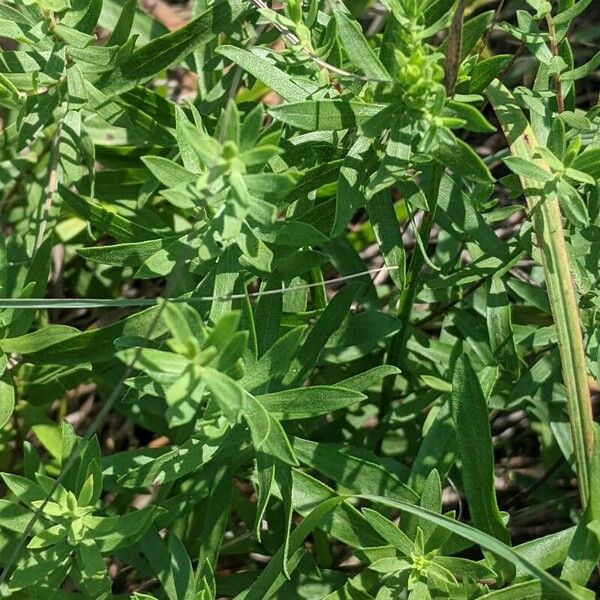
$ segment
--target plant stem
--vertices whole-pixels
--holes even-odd
[[[318,309],[324,309],[327,305],[327,297],[323,274],[320,268],[316,267],[311,270],[310,274],[311,282],[315,285],[312,289],[314,306]]]
[[[586,368],[581,326],[575,292],[570,272],[561,214],[557,197],[548,197],[537,205],[537,210],[532,210],[532,219],[538,245],[542,254],[549,299],[556,328],[564,382],[567,389],[568,406],[571,429],[578,468],[582,506],[586,505],[589,493],[589,467],[593,445],[593,415]]]
[[[420,244],[415,244],[406,276],[405,286],[402,291],[399,299],[397,315],[401,323],[401,329],[391,340],[385,363],[400,367],[404,371],[404,360],[407,342],[410,336],[410,319],[415,301],[421,284],[420,275],[425,261],[422,253],[419,249]],[[423,248],[427,248],[434,220],[440,184],[444,168],[440,163],[434,163],[425,171],[423,190],[427,199],[429,209],[424,215],[418,234]],[[395,376],[390,376],[385,379],[382,387],[381,414],[386,414],[389,410],[393,397]]]
[[[582,333],[575,291],[571,277],[566,244],[558,198],[555,191],[545,189],[543,183],[526,178],[521,178],[538,246],[541,254],[548,295],[557,335],[564,384],[567,392],[567,405],[575,455],[581,500],[584,508],[588,500],[590,485],[589,473],[594,441],[592,407],[586,367]],[[534,132],[511,94],[497,79],[488,87],[487,94],[508,140],[513,154],[532,162],[542,169],[552,172],[545,161],[536,157],[537,143]]]
[[[399,300],[398,315],[401,325],[400,331],[392,338],[386,359],[387,363],[400,367],[405,374],[404,361],[407,342],[410,336],[410,319],[415,301],[420,287],[420,275],[426,258],[420,248],[427,249],[435,215],[441,180],[444,172],[444,166],[437,162],[433,162],[424,169],[422,188],[428,203],[428,210],[424,215],[418,234],[420,242],[415,244],[404,287]],[[444,69],[444,84],[447,97],[453,97],[461,61],[463,25],[465,6],[465,0],[459,0],[458,6],[455,12],[448,32],[447,47]],[[390,409],[393,395],[395,376],[390,376],[383,380],[380,413],[385,416]]]
[[[549,12],[546,16],[546,20],[549,34],[551,51],[553,56],[558,56],[558,46],[556,40],[556,34],[553,17]],[[555,88],[557,104],[557,109],[558,113],[564,112],[564,99],[562,91],[562,85],[560,75],[560,73],[556,73],[554,77],[555,83]]]
[[[53,140],[52,144],[47,186],[45,200],[42,209],[42,213],[36,238],[34,253],[39,249],[43,241],[51,207],[53,197],[57,190],[58,186],[58,166],[60,155],[60,139],[62,128],[62,120],[58,125]]]

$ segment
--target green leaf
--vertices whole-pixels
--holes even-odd
[[[381,81],[390,81],[390,77],[386,70],[377,57],[362,34],[361,28],[358,22],[351,17],[346,11],[342,9],[343,5],[338,5],[333,11],[339,37],[345,50],[351,65],[362,72],[371,79]]]
[[[558,199],[561,209],[569,221],[580,228],[588,228],[590,221],[590,217],[585,204],[581,196],[577,190],[565,180],[561,179],[557,184]],[[570,169],[567,169],[565,174],[569,174]]]
[[[587,62],[576,68],[565,72],[561,74],[561,81],[568,82],[576,81],[588,77],[597,70],[600,65],[600,52],[598,52]]]
[[[372,153],[372,140],[366,137],[359,137],[349,150],[340,169],[337,183],[335,219],[331,231],[332,237],[341,234],[345,229],[348,222],[356,211],[364,204],[364,195],[362,188],[366,182],[369,173],[366,168],[368,163],[367,159]]]
[[[15,406],[15,395],[14,388],[11,377],[8,373],[5,373],[0,376],[0,429],[4,427],[11,417]]]
[[[538,581],[528,581],[509,586],[500,590],[496,590],[480,596],[481,600],[555,600],[560,600],[564,597],[563,592],[549,590]],[[588,598],[587,591],[580,589],[573,589],[574,596],[583,599]],[[594,597],[589,595],[590,600]]]
[[[309,333],[304,343],[294,359],[284,380],[284,384],[289,385],[297,384],[303,381],[315,365],[325,345],[331,336],[338,331],[362,285],[354,282],[350,282],[336,294]]]
[[[245,374],[240,383],[242,386],[251,391],[262,389],[269,384],[271,380],[276,379],[287,372],[289,365],[299,346],[301,340],[304,335],[306,328],[302,326],[292,329],[284,335],[279,338],[270,348]]]
[[[244,221],[236,240],[238,246],[243,253],[241,260],[261,271],[269,273],[272,269],[273,253],[269,247],[259,238],[247,221]]]
[[[232,480],[234,472],[231,464],[224,464],[217,472],[212,483],[210,495],[208,499],[208,509],[204,517],[204,524],[201,536],[201,543],[198,557],[198,567],[195,578],[197,588],[200,581],[206,576],[211,576],[218,559],[221,545],[224,540],[229,518],[229,513],[233,492]]]
[[[111,593],[112,583],[106,572],[106,567],[103,558],[95,541],[88,539],[84,539],[78,544],[76,554],[78,567],[81,573],[81,588],[91,597],[105,597]]]
[[[141,159],[154,177],[167,187],[174,187],[182,183],[194,183],[197,179],[197,175],[188,171],[187,169],[169,159],[157,156],[146,156]]]
[[[577,0],[577,2],[565,3],[568,8],[562,10],[559,14],[554,17],[554,21],[555,25],[561,25],[572,22],[577,17],[583,13],[589,6],[592,2],[592,0]]]
[[[444,117],[456,118],[465,121],[464,128],[469,131],[484,133],[494,133],[496,129],[483,115],[480,111],[470,104],[453,100],[449,100],[446,104],[444,112]]]
[[[217,48],[216,52],[224,56],[258,79],[288,102],[297,102],[305,100],[308,94],[300,86],[293,81],[292,77],[280,69],[271,62],[262,57],[255,51],[228,45],[222,45]]]
[[[384,378],[393,375],[400,374],[400,369],[392,365],[379,365],[363,372],[340,381],[334,385],[336,385],[345,389],[361,392],[367,391],[374,386],[379,385]]]
[[[110,235],[119,241],[126,242],[136,242],[142,240],[150,240],[156,236],[154,232],[103,207],[82,196],[75,194],[60,184],[59,192],[65,203],[70,209],[87,221],[93,226],[101,231]]]
[[[363,103],[351,101],[332,99],[334,100],[323,100],[299,102],[284,104],[269,109],[269,113],[277,120],[297,128],[309,131],[336,131],[356,127],[360,127],[362,131],[367,131],[381,123],[383,129],[384,115],[389,112],[384,105]]]
[[[17,563],[14,571],[8,582],[9,589],[14,592],[19,590],[33,587],[37,591],[54,591],[60,586],[72,564],[71,547],[64,540],[55,546],[34,553],[26,552]]]
[[[308,418],[325,414],[353,406],[366,399],[365,394],[340,387],[320,386],[314,385],[309,387],[283,390],[278,392],[258,396],[258,399],[266,409],[279,419],[286,420]]]
[[[552,174],[546,170],[537,165],[532,160],[527,160],[518,156],[511,156],[503,159],[505,163],[513,172],[521,177],[526,177],[526,178],[541,182],[546,182],[552,180]]]
[[[124,548],[135,546],[148,530],[156,518],[165,511],[156,506],[151,506],[143,509],[128,512],[117,517],[92,517],[88,523],[93,532],[95,539],[103,553],[109,553]]]
[[[440,143],[434,154],[434,158],[442,164],[449,167],[453,172],[468,179],[483,182],[491,182],[493,179],[486,165],[470,146],[452,134],[448,134]]]
[[[401,229],[397,219],[390,193],[386,191],[379,193],[371,198],[367,205],[370,220],[386,265],[390,268],[390,276],[399,290],[404,289],[405,279],[405,269],[406,261]]]
[[[491,349],[498,361],[499,366],[506,369],[511,375],[514,380],[518,379],[520,372],[520,362],[517,352],[513,332],[511,311],[505,286],[500,277],[494,276],[489,280],[486,315]]]
[[[410,556],[414,551],[414,545],[408,536],[389,520],[376,511],[365,507],[362,511],[370,525],[390,544],[396,548],[403,556]]]
[[[235,452],[240,440],[241,430],[231,431],[225,439],[207,439],[200,436],[192,437],[179,447],[152,453],[145,452],[138,456],[134,455],[117,455],[118,461],[114,458],[108,463],[113,465],[104,476],[116,477],[119,486],[128,489],[142,489],[157,483],[168,483],[196,470],[222,453]]]
[[[236,422],[241,411],[244,399],[244,389],[232,379],[226,375],[210,367],[202,367],[202,379],[206,384],[211,392],[212,396],[219,404],[223,412],[231,422]]]
[[[34,514],[33,511],[21,505],[3,498],[0,502],[0,527],[9,531],[13,531],[17,533],[22,533],[29,524]],[[36,535],[44,530],[47,525],[46,521],[42,518],[35,523],[31,534]]]
[[[337,539],[355,548],[363,548],[381,546],[384,540],[369,525],[364,516],[348,502],[342,502],[321,525],[322,529]],[[304,517],[321,503],[338,495],[332,489],[309,475],[297,469],[293,469],[293,508]]]
[[[78,254],[90,262],[109,265],[135,267],[140,267],[148,260],[160,252],[169,249],[172,253],[176,246],[182,246],[180,241],[170,237],[169,238],[155,239],[139,242],[133,242],[103,246],[81,248],[77,250]],[[187,245],[182,247],[188,249]]]
[[[10,338],[0,339],[0,349],[8,353],[13,353],[23,355],[29,354],[40,351],[48,347],[68,339],[80,333],[79,330],[69,326],[61,325],[49,325],[49,326],[15,338]]]
[[[97,362],[114,360],[114,340],[119,337],[128,336],[154,339],[166,332],[166,327],[160,323],[156,323],[157,306],[132,315],[111,325],[84,332],[48,347],[42,351],[28,356],[28,360],[34,364],[61,364],[76,365],[86,361]]]
[[[452,416],[456,427],[458,448],[462,463],[462,477],[472,521],[477,528],[505,543],[510,543],[510,536],[499,513],[495,492],[494,461],[492,442],[488,419],[488,408],[478,379],[467,356],[463,353],[456,362],[453,378],[453,389],[451,397]],[[506,564],[501,564],[502,570],[511,576]]]
[[[243,413],[244,417],[247,422],[250,430],[254,446],[257,451],[269,437],[271,425],[271,421],[268,413],[261,400],[250,395],[246,394],[244,398]]]
[[[174,32],[163,35],[134,51],[130,57],[113,71],[101,77],[97,84],[98,88],[108,96],[118,95],[146,82],[162,70],[180,62],[187,56],[225,30],[240,17],[244,10],[243,4],[238,0],[219,0],[183,27]]]
[[[15,295],[26,298],[40,298],[44,296],[47,285],[50,267],[50,257],[53,241],[51,236],[47,237],[35,253],[26,272],[22,286]],[[4,314],[3,321],[9,326],[5,333],[10,337],[16,337],[25,334],[29,329],[35,315],[32,311],[15,310]]]
[[[448,14],[454,3],[450,0],[433,0],[423,5],[424,10],[423,19],[427,27],[429,27],[434,24]]]
[[[84,33],[92,34],[100,16],[102,9],[103,0],[72,0],[70,8],[61,19],[61,23]]]
[[[382,493],[391,498],[414,503],[418,498],[416,493],[396,477],[394,473],[388,472],[384,465],[354,456],[346,452],[341,452],[339,448],[326,444],[318,443],[296,437],[291,441],[295,454],[301,462],[320,472],[324,476],[336,482],[345,488],[358,493]]]
[[[567,555],[568,549],[574,535],[576,527],[570,528],[529,541],[514,547],[515,552],[523,556],[530,562],[543,569],[548,570],[560,563],[563,563]],[[524,577],[526,573],[521,567],[517,566],[516,578]]]
[[[423,436],[408,479],[408,485],[418,493],[423,491],[427,477],[432,469],[436,469],[442,479],[446,476],[453,464],[456,451],[456,427],[450,413],[450,401],[443,396],[444,403],[431,413],[429,427],[423,431]]]
[[[137,4],[135,0],[126,0],[126,1],[122,8],[117,21],[106,44],[108,46],[117,46],[125,44],[128,40],[131,32],[136,12],[136,8]]]
[[[589,147],[576,157],[571,164],[572,168],[591,176],[595,180],[600,179],[600,147]]]
[[[84,106],[87,102],[88,98],[85,84],[85,80],[82,72],[78,65],[73,65],[67,72],[67,81],[69,97],[69,108],[76,110]]]
[[[37,484],[19,475],[6,473],[2,473],[1,476],[8,490],[18,498],[18,501],[28,505],[32,505],[38,501],[43,501],[46,497],[44,490]]]
[[[169,600],[190,600],[194,599],[195,586],[190,558],[181,541],[176,535],[171,534],[165,544],[156,529],[152,529],[146,535],[141,545],[142,550],[161,586]]]
[[[469,84],[469,93],[474,94],[480,94],[484,92],[487,87],[491,84],[493,80],[501,76],[502,72],[513,62],[513,55],[504,54],[489,57],[478,62],[471,73]]]

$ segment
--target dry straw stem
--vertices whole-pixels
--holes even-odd
[[[544,184],[521,176],[521,183],[525,194],[537,241],[541,253],[549,300],[556,329],[564,382],[567,393],[568,409],[575,454],[582,505],[586,505],[590,489],[589,468],[593,446],[593,419],[590,393],[586,368],[581,326],[575,292],[569,268],[568,255],[557,194],[544,189]],[[535,157],[538,143],[531,127],[509,91],[497,79],[488,88],[487,95],[497,115],[511,149],[512,154],[534,163],[545,171],[552,172],[545,160]]]

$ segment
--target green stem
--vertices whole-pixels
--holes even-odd
[[[538,209],[532,212],[532,219],[538,245],[541,251],[549,299],[556,328],[564,382],[567,389],[568,409],[580,486],[582,505],[586,505],[590,488],[589,467],[593,445],[593,418],[583,343],[581,326],[575,292],[571,277],[561,215],[557,196],[547,198],[538,205]]]
[[[323,275],[321,269],[318,267],[314,267],[310,272],[310,277],[311,283],[321,285],[316,285],[311,289],[313,296],[313,301],[316,309],[325,309],[327,305],[327,298]]]
[[[568,255],[557,192],[543,188],[545,184],[526,178],[521,178],[522,187],[525,193],[538,247],[541,254],[548,295],[557,335],[564,384],[567,392],[567,403],[582,505],[586,506],[590,487],[589,473],[594,441],[592,408],[586,366],[582,332],[574,286],[571,277]],[[550,168],[544,160],[536,157],[538,143],[531,127],[510,93],[497,79],[488,87],[487,94],[509,142],[513,154],[531,162],[551,173]]]
[[[552,15],[549,12],[546,19],[550,41],[551,52],[554,57],[559,57],[559,52],[558,45],[556,39],[556,32]],[[560,73],[556,73],[554,77],[555,83],[556,99],[558,112],[560,113],[564,112],[564,100]]]
[[[413,308],[421,283],[420,277],[425,261],[425,257],[421,247],[426,251],[435,217],[440,185],[444,170],[444,166],[437,162],[433,162],[424,169],[421,187],[427,200],[429,210],[425,213],[419,229],[417,242],[413,251],[403,290],[400,297],[398,311],[401,328],[391,341],[386,359],[386,363],[398,366],[406,376],[405,363],[406,348],[410,333],[410,320]],[[444,84],[447,97],[453,97],[461,61],[463,27],[465,0],[459,0],[458,6],[455,12],[449,29],[444,70]],[[380,415],[388,414],[393,397],[395,377],[391,376],[383,381],[380,409]]]
[[[405,361],[406,347],[410,334],[410,320],[417,295],[421,287],[421,272],[425,261],[419,246],[427,249],[432,228],[434,222],[440,184],[444,168],[440,163],[434,163],[425,171],[423,181],[423,190],[428,202],[429,211],[425,212],[419,230],[418,235],[421,241],[421,245],[415,243],[404,286],[399,299],[397,315],[401,323],[401,329],[391,340],[385,363],[400,367],[406,374]],[[382,387],[381,412],[382,416],[389,411],[393,397],[395,376],[390,376],[385,379]]]

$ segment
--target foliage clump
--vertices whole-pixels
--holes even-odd
[[[464,0],[290,0],[269,5],[261,0],[193,0],[190,18],[173,32],[130,0],[4,0],[0,1],[0,226],[0,597],[192,600],[294,598],[325,600],[593,598],[599,587],[597,566],[600,555],[600,443],[592,411],[599,370],[600,116],[596,75],[600,12],[590,0],[480,2]]]

